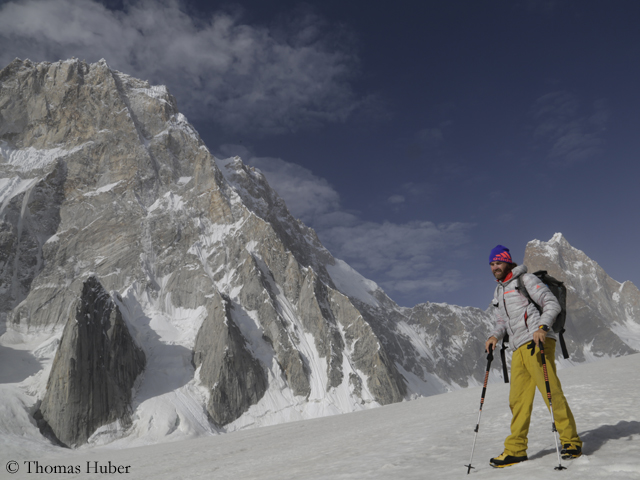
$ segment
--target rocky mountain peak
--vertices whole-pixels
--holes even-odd
[[[555,234],[549,242],[533,241],[528,244],[525,253],[524,263],[531,272],[538,270],[547,270],[549,274],[564,282],[567,288],[567,312],[566,337],[573,358],[577,361],[607,355],[626,355],[640,350],[640,340],[635,333],[640,323],[640,291],[630,282],[620,283],[609,277],[603,269],[583,252],[571,246],[561,234]]]

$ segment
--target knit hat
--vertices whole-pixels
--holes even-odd
[[[514,263],[509,252],[509,249],[501,245],[497,245],[496,247],[492,249],[489,259],[490,263],[495,261],[507,263],[512,264]]]

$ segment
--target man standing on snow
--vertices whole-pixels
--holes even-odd
[[[527,438],[536,386],[540,391],[549,408],[539,346],[543,345],[545,353],[556,427],[563,447],[561,453],[563,459],[578,458],[582,453],[582,442],[578,435],[574,418],[562,390],[560,382],[556,374],[555,355],[556,336],[551,327],[562,308],[553,293],[534,274],[528,274],[526,265],[518,266],[513,262],[508,248],[498,244],[492,251],[489,258],[492,272],[498,283],[493,300],[495,327],[485,345],[488,353],[490,345],[494,350],[498,341],[508,334],[513,352],[511,367],[511,381],[509,401],[512,414],[511,433],[505,441],[505,448],[502,454],[489,460],[493,467],[505,467],[527,460]],[[519,291],[519,276],[532,301],[541,307],[542,313]]]

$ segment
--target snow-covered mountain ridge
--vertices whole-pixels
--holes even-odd
[[[361,410],[478,384],[483,376],[483,345],[491,324],[491,315],[478,309],[426,303],[410,309],[398,307],[380,288],[334,257],[320,243],[314,231],[295,219],[259,171],[245,166],[239,158],[214,159],[165,88],[155,87],[109,68],[105,60],[91,65],[76,60],[40,64],[16,60],[0,72],[0,344],[2,396],[14,421],[0,423],[1,436],[22,442],[46,443],[39,430],[69,446],[109,444],[118,447],[170,441]],[[632,284],[618,291],[621,318],[604,318],[597,328],[621,340],[595,344],[594,355],[622,355],[640,348],[634,336],[625,339],[639,321]],[[128,363],[103,365],[86,347],[96,340],[90,335],[101,335],[101,357],[119,358],[118,352],[141,350],[144,356],[130,354]],[[134,380],[129,403],[115,418],[99,414],[126,390],[144,357],[144,369]],[[590,338],[587,331],[573,347],[583,353]],[[95,394],[90,402],[81,400],[88,389]],[[123,324],[130,334],[114,334]],[[108,295],[112,301],[90,300]],[[96,385],[112,385],[104,392]],[[78,408],[62,408],[70,401]]]

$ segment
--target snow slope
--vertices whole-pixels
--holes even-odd
[[[548,413],[539,394],[536,399],[529,439],[529,462],[498,471],[488,466],[488,459],[502,452],[502,442],[508,433],[510,414],[507,401],[508,385],[493,382],[488,388],[470,478],[466,474],[478,412],[481,388],[476,387],[359,412],[242,431],[192,440],[119,450],[105,447],[68,450],[31,445],[31,451],[10,438],[0,436],[0,478],[34,478],[37,462],[47,478],[104,478],[99,474],[86,474],[87,465],[127,467],[132,478],[177,479],[186,478],[245,479],[420,479],[429,478],[441,480],[460,478],[540,479],[550,475],[565,479],[640,479],[640,459],[637,454],[640,443],[640,410],[638,404],[640,386],[636,380],[640,365],[640,355],[631,355],[561,370],[559,374],[585,444],[583,458],[562,462],[568,469],[558,473],[554,469],[558,462]],[[48,473],[56,467],[79,467],[81,474]],[[10,476],[4,468],[9,461],[16,461],[20,471]]]

